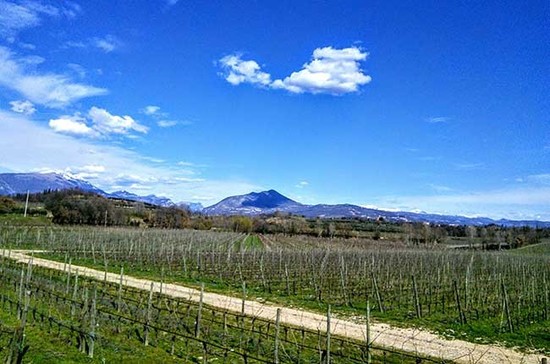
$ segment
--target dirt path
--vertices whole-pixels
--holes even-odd
[[[371,335],[374,340],[373,344],[377,346],[391,348],[411,353],[454,361],[458,363],[500,363],[517,363],[536,364],[541,363],[542,355],[524,354],[505,348],[494,345],[475,344],[458,340],[447,340],[424,330],[395,328],[385,324],[376,323],[371,325]],[[297,326],[301,326],[314,330],[326,330],[326,319],[323,315],[291,308],[281,307],[281,323]],[[344,320],[331,318],[331,333],[336,335],[365,341],[366,329],[363,325]],[[241,313],[242,305],[242,299],[214,293],[205,293],[203,302],[208,305],[214,306]],[[253,301],[245,301],[245,314],[275,321],[277,306]],[[200,294],[198,290],[174,284],[163,284],[163,293],[175,297],[181,297],[198,302]],[[149,291],[151,284],[151,280],[141,279],[125,276],[123,283],[128,286]],[[78,270],[79,275],[104,280],[105,272],[80,266],[72,265],[72,270]],[[64,263],[52,261],[35,257],[32,261],[34,265],[60,270],[64,270]],[[4,251],[0,253],[26,264],[30,258],[28,251]],[[107,273],[107,280],[111,282],[119,282],[120,275],[112,273]],[[160,282],[154,282],[154,289],[157,293],[160,289]]]

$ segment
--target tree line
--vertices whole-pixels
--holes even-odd
[[[332,238],[366,238],[376,240],[386,239],[405,242],[411,245],[432,245],[446,243],[455,238],[472,246],[487,249],[496,244],[512,248],[540,242],[542,238],[550,238],[550,229],[523,227],[505,227],[496,225],[478,226],[452,225],[442,225],[422,223],[399,223],[387,221],[356,218],[307,218],[300,216],[279,213],[257,216],[207,216],[179,207],[161,207],[145,203],[118,199],[110,199],[94,193],[75,190],[49,190],[29,195],[30,208],[29,214],[49,214],[53,223],[69,225],[124,226],[133,226],[178,229],[183,228],[206,230],[212,229],[245,233],[269,234],[304,235]],[[26,194],[18,194],[11,197],[0,196],[0,214],[23,213]]]

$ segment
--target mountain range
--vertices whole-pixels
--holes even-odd
[[[320,217],[329,218],[353,218],[382,219],[393,222],[427,222],[437,224],[460,225],[475,225],[479,226],[493,224],[512,226],[550,227],[550,222],[534,221],[520,221],[503,219],[495,220],[484,217],[470,217],[409,212],[402,211],[396,212],[367,208],[350,204],[342,204],[330,205],[326,204],[308,205],[299,203],[284,196],[274,190],[255,192],[243,195],[228,197],[216,204],[205,208],[202,212],[208,215],[245,215],[252,216],[264,214],[271,214],[278,212],[304,216],[310,218]]]
[[[273,190],[228,197],[213,205],[205,208],[199,203],[186,202],[174,203],[169,198],[152,195],[142,196],[126,191],[119,191],[108,193],[94,186],[89,182],[66,175],[55,173],[6,173],[0,175],[0,195],[11,195],[29,192],[34,193],[46,190],[80,189],[84,191],[96,193],[109,198],[123,199],[142,202],[158,206],[184,208],[207,215],[241,215],[252,216],[272,214],[277,212],[304,216],[310,218],[318,217],[327,218],[357,218],[380,219],[395,222],[426,222],[438,224],[463,225],[483,225],[494,224],[510,226],[550,227],[550,222],[529,220],[520,221],[503,219],[495,220],[484,217],[469,217],[409,212],[402,211],[396,212],[367,208],[350,204],[342,204],[330,205],[326,204],[308,205],[297,202]]]

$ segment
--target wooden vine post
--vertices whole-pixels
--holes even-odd
[[[330,305],[328,305],[327,312],[327,319],[326,340],[326,364],[330,364],[331,360],[330,356],[331,350],[331,309]]]
[[[148,347],[149,341],[149,333],[150,329],[149,329],[151,318],[152,301],[153,295],[154,282],[151,282],[148,300],[146,315],[146,319],[144,331],[144,345]]]
[[[199,304],[196,321],[195,326],[195,336],[196,338],[200,338],[201,323],[204,294],[204,283],[201,283],[201,288],[200,293]]]
[[[276,327],[275,334],[275,341],[274,358],[274,362],[275,364],[279,364],[279,343],[280,323],[280,319],[281,309],[277,307],[276,315],[276,319],[275,323]]]
[[[370,322],[370,303],[371,302],[367,301],[366,314],[366,348],[367,364],[371,364],[371,343]]]

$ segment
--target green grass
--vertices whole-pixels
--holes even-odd
[[[539,255],[550,256],[550,239],[543,239],[542,243],[525,246],[511,251],[509,252],[515,254],[530,255]]]
[[[25,328],[25,344],[30,346],[23,359],[23,363],[63,364],[78,363],[175,363],[182,362],[168,355],[164,350],[151,347],[145,348],[141,343],[114,337],[109,338],[113,344],[113,348],[107,348],[97,345],[94,358],[89,358],[78,350],[76,346],[70,344],[66,335],[57,335],[57,333],[49,333],[48,330],[30,321]],[[12,330],[20,324],[13,314],[0,309],[0,322],[2,327]],[[1,354],[5,355],[3,351]]]
[[[51,219],[44,215],[30,216],[24,217],[23,214],[0,214],[0,226],[4,225],[5,226],[48,226],[52,225]]]
[[[259,249],[263,249],[263,244],[259,236],[254,234],[255,235],[247,235],[243,242],[243,247],[244,245],[245,250]]]

